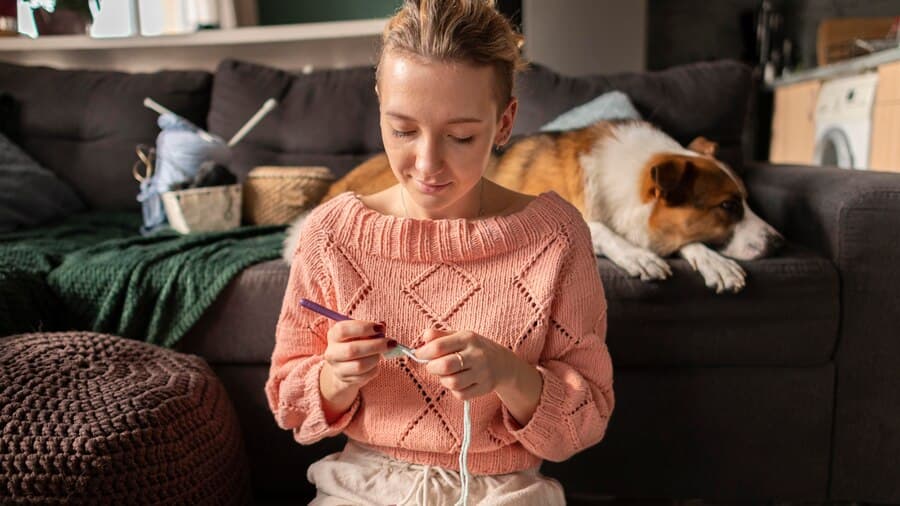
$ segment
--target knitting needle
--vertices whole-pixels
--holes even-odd
[[[330,309],[320,305],[308,299],[302,298],[299,303],[303,307],[335,321],[344,321],[352,319],[347,316],[336,312]],[[416,357],[414,350],[398,342],[395,348],[385,353],[385,356],[392,358],[398,356],[402,353],[406,355],[413,360],[420,363],[427,363],[427,360]]]
[[[241,141],[245,135],[261,121],[270,111],[276,107],[277,103],[275,99],[269,98],[263,105],[238,131],[228,142],[227,144],[230,148]]]
[[[147,96],[143,102],[144,106],[156,112],[161,115],[168,114],[181,117]],[[197,130],[198,135],[206,141],[212,143],[217,141],[208,133],[198,127]]]

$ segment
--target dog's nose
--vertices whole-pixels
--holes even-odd
[[[766,256],[779,251],[785,246],[786,242],[783,236],[779,234],[775,233],[773,234],[769,234],[766,239]]]

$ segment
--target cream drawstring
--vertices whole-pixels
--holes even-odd
[[[460,497],[455,506],[466,506],[468,497],[470,476],[467,466],[467,456],[471,440],[471,426],[470,403],[467,399],[464,403],[464,408],[463,439],[461,443],[461,447],[459,459],[460,475]],[[406,355],[415,362],[425,364],[428,360],[418,358],[412,349],[398,343],[396,347],[384,356],[388,357],[398,357],[401,353]],[[429,483],[431,466],[425,466],[423,473],[423,478],[424,482],[420,492],[419,504],[427,505],[427,490]],[[447,480],[446,471],[440,467],[436,467],[439,474]]]

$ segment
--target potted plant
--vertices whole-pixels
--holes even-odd
[[[95,10],[99,9],[100,0],[23,0],[25,4],[31,7],[39,35],[78,34],[88,33],[93,19],[91,6],[93,2]]]

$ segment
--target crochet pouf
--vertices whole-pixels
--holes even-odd
[[[0,338],[0,503],[177,504],[249,504],[249,474],[238,421],[225,389],[203,359],[127,339],[95,333],[75,332],[29,334]]]

